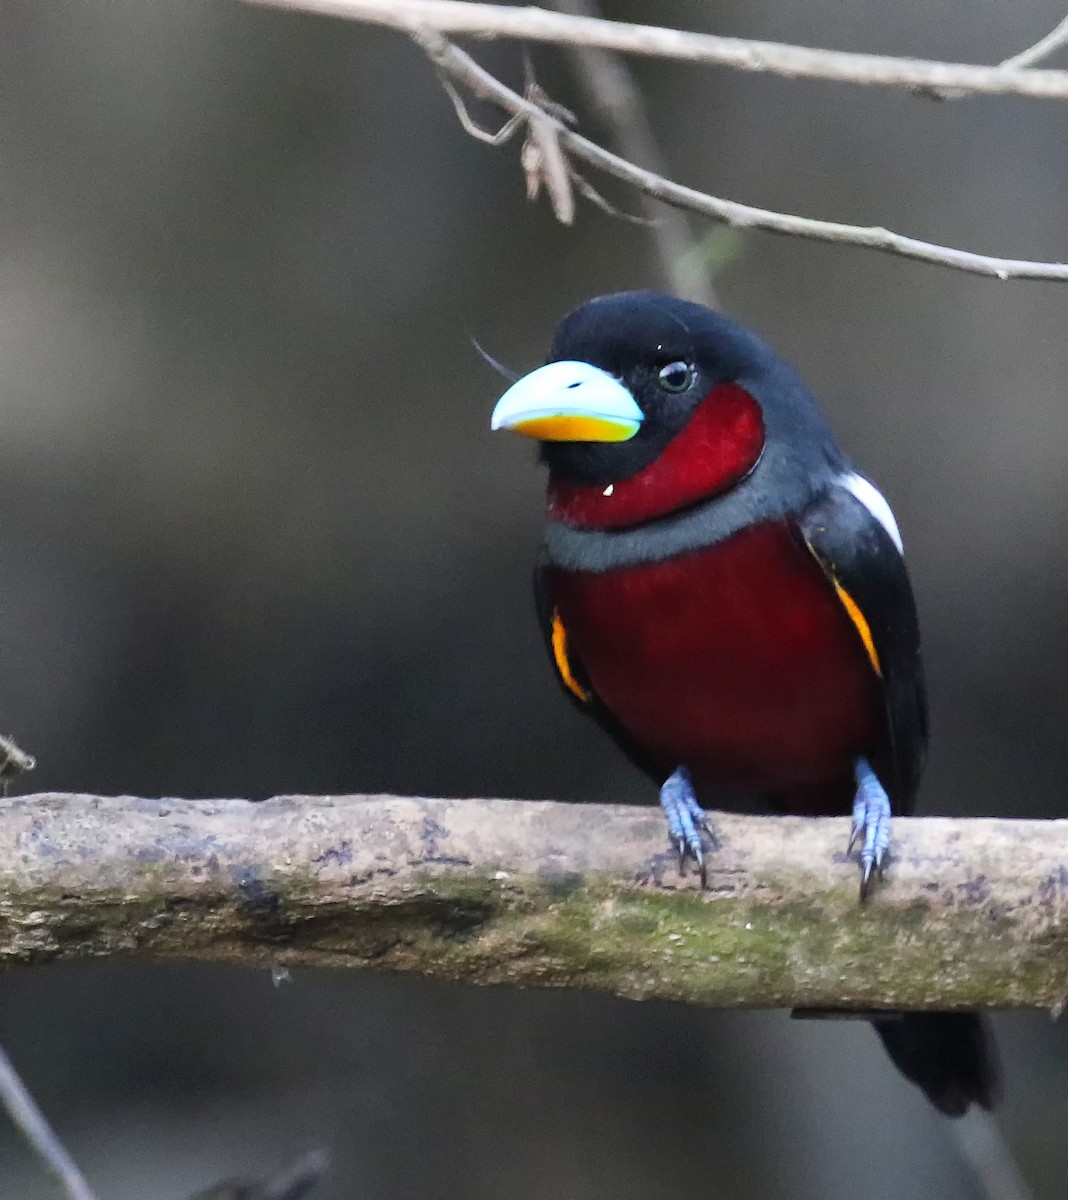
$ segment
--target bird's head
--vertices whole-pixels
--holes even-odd
[[[643,290],[595,298],[568,314],[555,333],[547,364],[516,381],[499,400],[492,417],[492,428],[510,430],[538,439],[549,474],[549,503],[552,516],[574,526],[610,529],[643,524],[731,490],[754,471],[771,436],[791,437],[799,421],[821,435],[826,429],[797,376],[766,345],[740,325],[703,306]]]

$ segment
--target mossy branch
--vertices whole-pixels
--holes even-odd
[[[1068,821],[911,819],[895,822],[894,862],[884,884],[864,907],[857,903],[857,868],[845,855],[848,820],[712,816],[720,847],[711,857],[708,892],[701,894],[693,877],[678,878],[658,809],[542,802],[350,796],[198,801],[39,794],[0,802],[0,962],[15,965],[94,956],[220,960],[249,964],[378,967],[486,984],[591,987],[637,998],[659,997],[725,1007],[829,1006],[846,1008],[1061,1007],[1068,989]]]

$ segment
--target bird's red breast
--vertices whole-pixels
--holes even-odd
[[[780,520],[748,528],[718,544],[659,562],[600,572],[552,569],[552,592],[573,653],[582,664],[596,695],[639,744],[669,769],[685,762],[700,789],[728,789],[769,796],[793,812],[842,812],[853,793],[852,761],[874,744],[882,724],[882,706],[878,679],[861,637],[826,575],[789,522]]]

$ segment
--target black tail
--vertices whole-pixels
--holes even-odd
[[[947,1116],[963,1116],[974,1102],[989,1111],[998,1100],[1000,1091],[1000,1070],[996,1048],[988,1023],[976,1013],[916,1012],[889,1015],[871,1021],[894,1063],[904,1076],[921,1088],[933,1105]]]

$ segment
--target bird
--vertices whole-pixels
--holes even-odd
[[[808,815],[853,814],[849,850],[857,849],[861,903],[868,898],[889,857],[891,813],[910,814],[928,751],[928,718],[917,612],[898,525],[887,499],[844,453],[800,375],[755,334],[717,310],[643,289],[595,297],[570,312],[557,327],[545,364],[515,380],[495,404],[490,427],[534,438],[547,473],[547,527],[534,571],[535,605],[550,663],[563,690],[657,786],[681,872],[692,862],[706,884],[707,857],[716,845],[705,806]],[[1000,1088],[996,1049],[985,1021],[971,1012],[877,1013],[869,1016],[893,1063],[946,1116],[994,1106]]]

